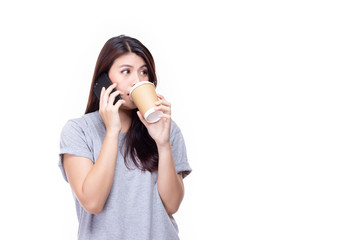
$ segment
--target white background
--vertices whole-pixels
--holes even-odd
[[[185,179],[186,196],[176,217],[182,239],[360,239],[360,166],[359,159],[360,129],[359,125],[360,8],[356,1],[222,1],[100,1],[16,1],[0,3],[1,138],[0,179],[1,188],[0,239],[76,239],[77,221],[73,199],[68,184],[63,180],[57,165],[60,132],[67,119],[78,117],[84,113],[95,63],[102,46],[111,37],[124,34],[137,38],[149,48],[155,59],[159,81],[158,89],[172,104],[173,118],[181,128],[187,144],[189,160],[194,172]]]

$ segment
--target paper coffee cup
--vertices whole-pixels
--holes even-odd
[[[156,105],[155,104],[158,100],[158,98],[156,94],[155,87],[153,83],[147,81],[143,81],[136,84],[131,88],[130,93],[130,98],[135,104],[139,110],[142,115],[143,115],[147,122],[152,123],[156,122],[160,120],[160,115],[164,114],[163,113],[162,111],[156,111],[155,109]]]

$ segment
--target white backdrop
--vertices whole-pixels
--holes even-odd
[[[359,173],[360,116],[359,109],[360,24],[359,5],[354,1],[177,1],[98,1],[34,1],[0,2],[1,42],[0,46],[1,112],[0,218],[1,222],[0,239],[76,239],[77,223],[75,208],[69,185],[63,180],[57,165],[60,132],[67,119],[78,117],[84,113],[96,59],[104,43],[111,37],[123,34],[138,38],[149,48],[155,59],[159,81],[158,89],[172,104],[173,118],[181,128],[187,144],[189,160],[194,172],[184,180],[186,191],[184,201],[175,216],[183,239],[359,239],[360,210]]]

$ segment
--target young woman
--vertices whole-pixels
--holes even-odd
[[[80,118],[69,120],[63,128],[61,135],[59,165],[65,179],[70,185],[74,196],[79,224],[78,239],[104,239],[108,240],[117,239],[178,239],[178,228],[172,215],[177,211],[184,196],[183,178],[192,172],[187,160],[185,144],[180,130],[171,117],[171,105],[162,95],[158,94],[157,110],[164,112],[159,122],[148,124],[130,99],[129,94],[131,87],[140,81],[149,81],[157,85],[154,60],[148,49],[137,39],[121,35],[108,40],[101,51],[96,64],[85,114]],[[92,90],[99,76],[103,71],[107,73],[113,84],[106,89],[102,89],[99,101]],[[120,95],[122,99],[114,103],[115,97]],[[113,89],[117,90],[111,93]]]

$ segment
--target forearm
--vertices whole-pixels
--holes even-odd
[[[87,200],[91,206],[92,209],[95,209],[95,212],[101,212],[110,192],[113,182],[115,171],[118,149],[118,134],[111,134],[107,133],[103,142],[98,159],[97,160],[87,175],[83,183],[82,187],[82,191],[83,195]]]
[[[166,210],[167,210],[168,214],[174,214],[178,209],[183,198],[184,194],[184,189],[183,184],[178,175],[176,171],[173,159],[172,151],[170,143],[162,146],[158,146],[159,159],[158,172],[158,179],[157,183],[158,187],[158,191]]]

